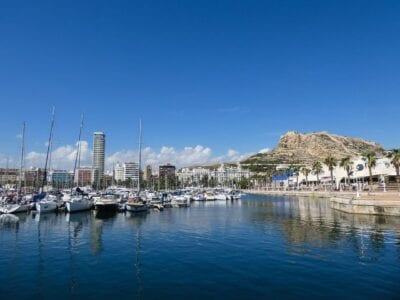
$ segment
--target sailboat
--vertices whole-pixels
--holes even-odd
[[[57,197],[54,195],[50,195],[47,193],[45,197],[43,199],[36,203],[36,210],[40,213],[56,211],[60,207],[60,203],[58,201]],[[44,187],[46,183],[47,179],[47,172],[49,161],[49,157],[51,149],[52,143],[53,133],[55,118],[55,108],[53,107],[52,115],[48,145],[47,151],[44,171],[41,188],[41,193],[45,192],[44,191]]]
[[[20,168],[18,186],[17,197],[14,203],[7,203],[1,206],[0,208],[0,212],[5,214],[9,214],[25,212],[29,211],[30,207],[29,203],[28,203],[23,199],[22,194],[22,180],[24,163],[24,152],[25,130],[25,121],[23,124],[21,136],[21,155]]]
[[[81,211],[90,210],[93,205],[87,194],[83,193],[78,187],[74,192],[73,189],[75,182],[75,176],[77,168],[77,163],[80,167],[80,160],[81,142],[81,138],[83,126],[84,116],[82,115],[80,128],[78,140],[78,146],[75,160],[71,191],[71,196],[70,200],[66,203],[66,207],[68,212],[76,212]]]
[[[141,179],[141,158],[142,138],[142,123],[140,119],[140,125],[139,123],[140,128],[139,141],[139,159],[138,163],[139,173],[137,182],[138,188],[137,194],[130,197],[129,198],[125,206],[127,211],[134,212],[144,212],[148,210],[148,207],[145,201],[142,200],[140,196],[141,186],[140,187]]]

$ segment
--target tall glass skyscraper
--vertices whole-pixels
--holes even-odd
[[[94,134],[93,149],[93,161],[92,170],[93,168],[92,175],[92,182],[97,188],[101,188],[101,186],[103,182],[104,175],[105,153],[105,134],[102,132],[95,132]]]

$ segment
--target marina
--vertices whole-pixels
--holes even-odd
[[[300,299],[400,299],[400,136],[397,123],[400,108],[398,79],[400,75],[400,1],[164,1],[7,1],[1,5],[0,30],[3,43],[0,49],[1,108],[0,131],[0,300],[139,299],[207,300]]]
[[[348,298],[350,294],[362,298],[397,298],[400,292],[398,281],[400,273],[400,223],[398,218],[386,216],[353,215],[331,209],[329,199],[320,198],[252,195],[248,194],[239,200],[191,202],[191,207],[159,210],[153,209],[140,214],[128,212],[100,214],[95,210],[70,214],[65,212],[41,214],[34,212],[0,216],[0,243],[7,246],[0,247],[0,292],[2,297],[15,299],[38,298],[44,299],[97,298],[139,299],[170,298],[218,298],[223,297],[235,299],[262,298],[296,298],[306,294],[312,298]]]

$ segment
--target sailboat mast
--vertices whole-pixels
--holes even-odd
[[[140,128],[139,139],[139,158],[138,167],[139,171],[138,178],[138,196],[140,192],[141,170],[141,157],[142,139],[142,121],[140,118],[139,130]]]
[[[22,191],[22,180],[24,164],[24,149],[25,131],[25,127],[26,125],[24,121],[23,124],[21,136],[21,148],[20,167],[19,177],[18,188],[18,195],[21,195]]]
[[[83,127],[84,120],[84,116],[82,113],[81,119],[81,123],[79,133],[77,151],[74,166],[73,177],[71,189],[71,193],[72,195],[72,191],[75,184],[75,177],[78,161],[79,159],[79,166],[80,164],[80,158],[81,142],[81,138]],[[78,180],[79,180],[79,176],[78,175]],[[78,186],[79,184],[79,182],[78,181]]]
[[[50,130],[49,138],[48,142],[48,146],[47,150],[45,166],[44,170],[44,174],[43,176],[41,189],[43,192],[43,189],[46,183],[47,179],[47,171],[49,156],[49,154],[51,147],[53,132],[55,117],[55,107],[53,106],[51,123]]]

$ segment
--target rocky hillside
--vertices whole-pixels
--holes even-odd
[[[360,155],[367,150],[373,150],[378,153],[382,153],[383,149],[379,144],[361,139],[335,135],[327,132],[323,132],[304,134],[291,131],[281,137],[278,146],[270,152],[257,154],[241,162],[245,164],[310,164],[317,160],[321,161],[331,154],[338,159],[348,156],[354,157]]]

